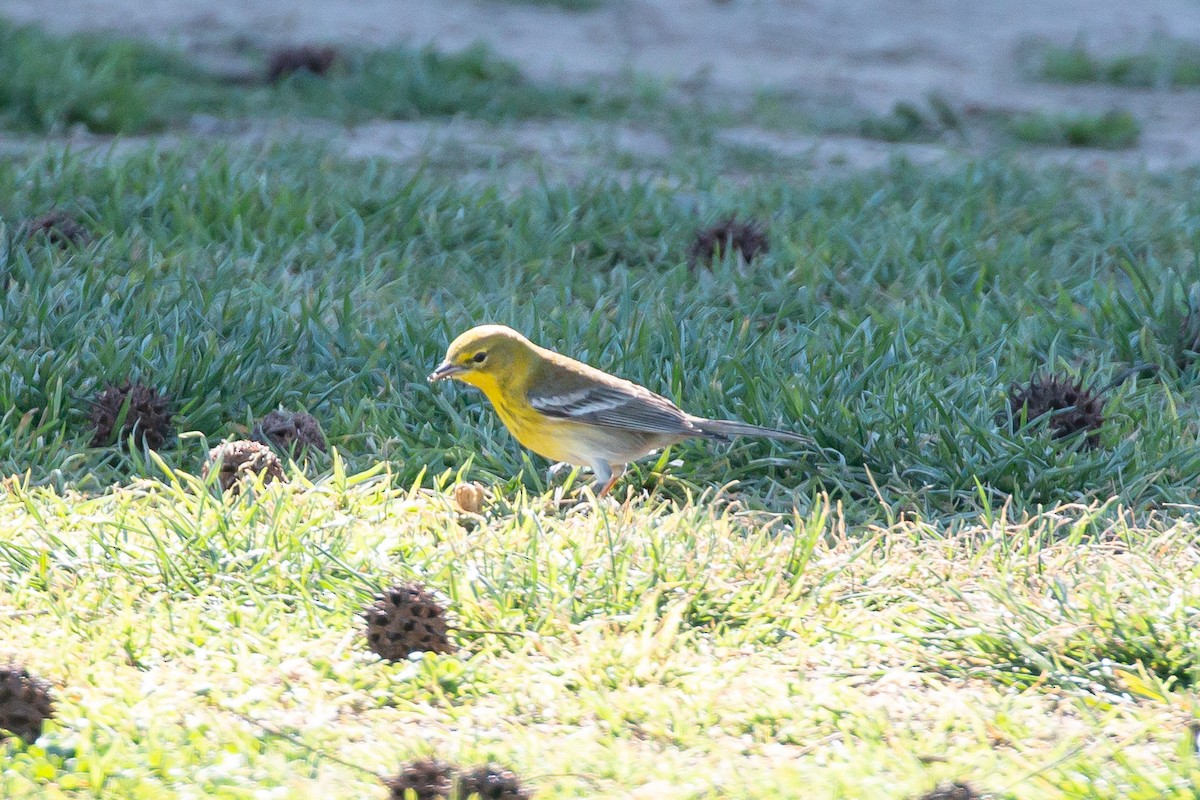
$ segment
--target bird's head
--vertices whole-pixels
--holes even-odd
[[[459,336],[450,344],[444,362],[427,378],[431,383],[452,377],[481,388],[496,383],[501,376],[513,375],[527,361],[535,345],[513,329],[500,325],[482,325],[470,329]]]

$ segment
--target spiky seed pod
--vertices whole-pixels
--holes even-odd
[[[765,255],[769,250],[769,242],[765,227],[755,222],[740,222],[735,215],[721,219],[714,224],[696,231],[694,240],[688,249],[688,263],[692,269],[711,264],[715,259],[731,252],[737,252],[744,263],[748,264],[760,255]]]
[[[370,650],[389,661],[401,660],[416,652],[451,653],[454,649],[448,638],[448,627],[444,607],[438,603],[434,595],[418,584],[398,584],[381,593],[374,603],[365,609],[364,614],[367,623],[366,636]]]
[[[1052,374],[1048,375],[1035,375],[1027,386],[1011,385],[1008,401],[1010,415],[1014,432],[1020,428],[1023,408],[1028,423],[1048,414],[1052,414],[1048,426],[1056,438],[1062,438],[1083,432],[1088,432],[1085,439],[1086,446],[1094,447],[1099,445],[1099,429],[1104,421],[1104,399],[1071,379]]]
[[[454,499],[459,510],[465,513],[478,515],[482,512],[484,500],[486,499],[486,491],[482,485],[473,482],[457,484],[454,488]]]
[[[532,793],[529,789],[523,787],[518,777],[511,771],[496,765],[491,764],[475,768],[461,775],[458,784],[458,799],[463,800],[477,796],[481,800],[530,800]]]
[[[127,380],[123,386],[110,385],[95,396],[88,417],[95,431],[91,443],[93,447],[109,446],[116,440],[124,447],[132,434],[138,446],[158,450],[175,435],[169,398],[152,388],[139,383],[131,385]],[[116,427],[127,402],[128,408],[119,432]]]
[[[49,242],[63,248],[83,246],[91,241],[91,233],[71,215],[64,211],[56,209],[38,217],[25,221],[24,228],[28,239],[32,240],[43,235]]]
[[[414,761],[406,765],[396,776],[383,779],[384,785],[389,789],[391,800],[445,800],[451,796],[456,769],[451,765],[436,759],[431,758]]]
[[[267,67],[267,77],[270,82],[277,82],[290,75],[303,70],[317,76],[324,76],[338,59],[338,52],[330,47],[299,46],[279,49],[272,54]]]
[[[91,239],[91,234],[74,216],[62,210],[54,209],[40,216],[27,219],[20,227],[30,241],[42,236],[50,242],[61,247],[86,245]]]
[[[219,461],[218,482],[222,490],[228,490],[239,485],[242,480],[252,475],[261,476],[264,483],[284,479],[284,473],[281,461],[267,445],[249,440],[237,440],[222,443],[210,450],[203,468],[202,476],[206,479]]]
[[[269,444],[283,452],[296,457],[303,455],[310,448],[326,453],[327,444],[319,422],[308,413],[273,410],[264,416],[255,426],[253,437],[257,440]]]
[[[11,664],[0,668],[0,741],[7,735],[14,735],[29,743],[35,741],[41,734],[44,722],[53,716],[53,703],[48,683],[32,676],[26,669]]]
[[[943,784],[921,796],[920,800],[980,800],[981,795],[968,784],[960,782],[956,782],[949,784]]]

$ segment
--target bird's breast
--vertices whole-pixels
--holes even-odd
[[[590,465],[594,462],[596,449],[589,440],[585,426],[567,421],[548,418],[531,408],[502,403],[497,405],[497,412],[506,426],[520,444],[536,453],[553,461],[563,461],[578,465]]]

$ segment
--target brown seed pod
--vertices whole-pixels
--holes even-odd
[[[956,782],[949,784],[943,784],[921,796],[918,800],[980,800],[982,796],[968,784],[960,782]]]
[[[416,652],[451,653],[454,649],[448,638],[448,627],[444,607],[438,603],[434,595],[418,584],[397,584],[380,594],[374,603],[364,610],[367,643],[371,650],[386,660],[393,661],[401,660]]]
[[[389,790],[391,800],[447,800],[452,792],[456,770],[454,766],[433,758],[414,761],[406,765],[396,776],[383,779],[383,783]]]
[[[115,439],[123,448],[132,434],[138,446],[158,450],[175,435],[169,398],[152,388],[139,383],[131,385],[127,380],[123,386],[110,385],[95,396],[88,417],[95,431],[91,443],[92,447],[105,447],[113,444]],[[116,427],[127,404],[128,408],[119,431]]]
[[[511,771],[496,765],[490,764],[485,766],[481,766],[462,774],[459,780],[458,797],[462,800],[476,796],[481,800],[530,800],[532,792],[523,786],[517,776]]]
[[[470,483],[460,483],[455,486],[453,492],[455,502],[459,510],[465,513],[477,515],[481,514],[486,496],[486,491],[482,485],[474,482]]]
[[[262,443],[246,440],[235,440],[218,445],[210,450],[203,468],[202,475],[206,480],[215,464],[220,463],[218,482],[222,490],[228,490],[239,485],[241,481],[253,475],[262,477],[264,483],[284,479],[284,473],[281,461],[270,448]]]
[[[0,668],[0,741],[8,735],[13,735],[28,743],[35,741],[41,734],[44,722],[53,717],[53,702],[48,683],[32,676],[26,669],[11,664]]]
[[[64,211],[56,209],[24,222],[27,239],[32,240],[40,236],[61,248],[85,246],[93,239],[90,231],[77,221],[75,217]]]
[[[755,222],[741,222],[733,215],[724,218],[712,225],[696,231],[694,240],[688,249],[688,264],[693,269],[711,264],[714,260],[735,251],[744,263],[749,264],[758,256],[766,254],[769,250],[769,242],[765,227]]]
[[[271,82],[277,82],[299,71],[306,71],[317,76],[325,76],[339,57],[337,51],[330,47],[307,46],[302,46],[282,48],[274,52],[270,57],[267,68],[267,79]]]
[[[1086,431],[1085,444],[1089,447],[1096,447],[1099,443],[1099,428],[1103,425],[1104,398],[1070,379],[1051,374],[1047,375],[1035,375],[1027,386],[1011,385],[1008,401],[1009,414],[1014,432],[1020,429],[1023,409],[1027,421],[1031,422],[1048,414],[1052,415],[1047,424],[1055,438],[1063,438]],[[1002,425],[1002,413],[997,418]]]
[[[253,438],[266,443],[294,457],[300,457],[310,448],[324,453],[327,449],[327,443],[318,421],[308,413],[273,410],[264,416],[255,426]]]

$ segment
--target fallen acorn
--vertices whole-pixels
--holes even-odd
[[[459,483],[454,487],[453,494],[456,505],[461,512],[469,514],[478,515],[482,513],[484,502],[486,498],[486,491],[480,483]]]

